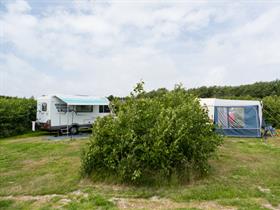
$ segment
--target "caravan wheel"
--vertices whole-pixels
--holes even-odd
[[[78,133],[78,127],[76,126],[74,126],[69,129],[70,134],[75,135]]]

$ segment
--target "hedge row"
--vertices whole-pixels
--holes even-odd
[[[0,97],[0,137],[6,137],[25,133],[26,132],[31,130],[31,121],[35,120],[36,118],[36,102],[34,99],[16,98],[4,97]]]
[[[263,113],[265,121],[267,124],[271,124],[273,127],[280,128],[280,96],[269,96],[262,99],[263,105]]]

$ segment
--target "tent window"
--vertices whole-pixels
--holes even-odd
[[[47,110],[47,103],[42,103],[41,111],[42,110],[44,112],[48,111]]]
[[[93,112],[93,106],[89,105],[77,105],[76,108],[76,112]]]
[[[244,122],[245,122],[244,118],[245,114],[244,115],[245,109],[243,108],[235,108],[231,107],[233,108],[229,108],[228,116],[229,120],[229,127],[234,128],[244,128],[245,124]]]
[[[99,108],[99,113],[110,113],[110,110],[108,105],[100,105]]]
[[[214,119],[217,126],[215,131],[223,135],[230,136],[241,136],[260,137],[261,135],[260,130],[259,113],[258,106],[242,106],[222,107],[216,106],[215,109],[215,114]]]
[[[228,128],[228,121],[227,108],[225,107],[219,107],[218,109],[217,107],[218,121],[218,127],[221,128]]]

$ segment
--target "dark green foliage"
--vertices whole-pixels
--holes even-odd
[[[160,97],[166,94],[168,91],[166,88],[158,88],[160,89],[150,91],[150,92],[145,93],[145,97],[152,98]]]
[[[33,99],[18,98],[4,97],[0,97],[0,137],[6,137],[23,133],[31,130],[31,121],[36,119],[36,101]]]
[[[267,123],[268,123],[275,127],[280,128],[280,96],[267,96],[269,97],[265,97],[262,101],[263,101],[263,111],[264,117]]]
[[[208,160],[215,152],[217,148],[221,143],[221,138],[213,132],[213,128],[209,121],[207,114],[201,108],[197,99],[193,96],[188,94],[180,87],[175,88],[173,91],[167,92],[160,97],[150,98],[145,97],[142,85],[138,84],[131,96],[124,102],[118,104],[118,111],[116,116],[108,116],[103,118],[99,118],[95,123],[93,129],[93,134],[88,148],[84,153],[82,157],[82,171],[83,175],[100,174],[114,175],[119,178],[121,182],[129,182],[138,183],[154,177],[163,177],[168,180],[175,174],[180,176],[189,174],[193,171],[203,174],[207,173],[209,168]]]
[[[247,98],[248,97],[257,98],[261,99],[267,96],[271,96],[275,95],[280,96],[280,80],[274,80],[276,81],[266,82],[258,82],[253,84],[236,86],[219,86],[205,87],[205,86],[198,88],[189,89],[188,92],[197,95],[198,97],[205,98],[209,98],[213,97],[220,98],[234,98],[239,97],[237,98],[243,97]]]
[[[11,206],[14,202],[11,200],[0,200],[0,210],[2,210],[6,209]]]

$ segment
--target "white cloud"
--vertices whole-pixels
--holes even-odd
[[[7,6],[7,10],[12,13],[20,13],[27,12],[31,10],[31,8],[27,2],[23,0],[17,0],[16,2],[8,3]]]
[[[45,8],[37,8],[31,3],[21,0],[6,3],[6,10],[0,12],[0,83],[0,95],[17,95],[22,96],[39,95],[53,92],[107,95],[111,94],[126,95],[135,83],[141,79],[147,82],[147,88],[167,87],[172,88],[175,83],[181,82],[187,86],[239,84],[261,80],[272,80],[280,77],[279,64],[280,30],[278,26],[280,19],[280,5],[273,4],[262,9],[263,5],[239,3],[225,4],[179,2],[175,3],[153,2],[148,1],[133,3],[125,1],[115,1],[108,3],[89,1],[75,1],[69,4],[51,4]]]
[[[41,73],[36,70],[30,65],[23,60],[12,54],[8,54],[6,55],[0,55],[0,59],[5,61],[0,63],[0,70],[1,68],[0,78],[2,78],[3,91],[8,95],[15,95],[15,93],[22,96],[28,96],[38,94],[40,94],[40,90],[37,89],[37,87],[45,87],[45,86],[53,83],[53,78]],[[24,87],[28,87],[27,89]]]

